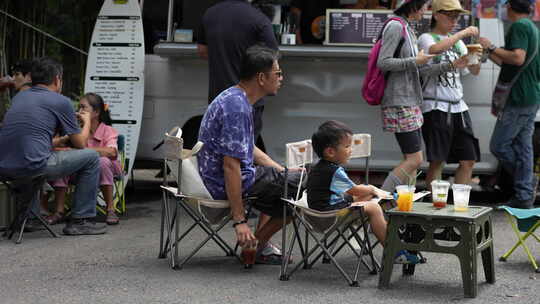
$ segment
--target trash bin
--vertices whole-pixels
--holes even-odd
[[[16,208],[15,203],[10,194],[9,190],[6,185],[0,183],[0,231],[6,230],[9,226],[14,218],[16,213]]]

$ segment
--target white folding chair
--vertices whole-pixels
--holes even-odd
[[[364,265],[372,274],[376,274],[380,267],[373,255],[367,227],[368,218],[364,215],[362,207],[352,207],[339,210],[325,211],[324,212],[311,209],[308,206],[306,193],[300,198],[298,193],[294,199],[287,199],[287,188],[285,191],[284,200],[293,211],[293,234],[287,247],[286,241],[287,235],[285,221],[283,226],[282,241],[283,251],[286,255],[282,261],[289,261],[296,241],[298,243],[303,259],[288,273],[288,264],[284,262],[281,269],[280,280],[288,280],[292,274],[302,266],[306,269],[311,268],[319,259],[324,258],[335,266],[351,286],[358,286],[358,277],[360,265]],[[287,168],[302,168],[313,161],[313,154],[310,140],[286,144],[286,162]],[[371,137],[367,134],[355,134],[353,138],[353,148],[352,157],[366,157],[366,175],[368,174],[371,145]],[[346,246],[350,248],[357,258],[354,276],[351,278],[334,257]],[[301,225],[306,231],[305,241],[303,243],[298,230]],[[353,238],[359,245],[361,250],[356,250],[351,244]],[[316,243],[311,249],[309,245],[310,236]],[[359,234],[360,229],[364,229],[364,237]],[[371,263],[365,260],[367,254],[371,259]],[[319,252],[310,262],[309,258],[319,251]],[[284,207],[284,219],[287,211]],[[347,236],[344,232],[350,232]]]
[[[214,200],[206,188],[199,173],[196,155],[202,147],[203,143],[199,141],[192,150],[182,149],[182,139],[175,135],[181,129],[177,127],[165,135],[164,146],[165,144],[164,172],[167,172],[167,165],[176,177],[177,187],[172,186],[165,173],[162,188],[163,195],[162,204],[162,213],[159,258],[165,258],[170,253],[170,264],[172,269],[180,269],[211,239],[229,256],[239,257],[231,247],[218,233],[231,219],[229,202],[222,200]],[[179,263],[179,248],[182,240],[197,226],[208,235]],[[195,222],[180,234],[180,217],[179,210],[182,210]],[[174,198],[172,207],[169,198]]]

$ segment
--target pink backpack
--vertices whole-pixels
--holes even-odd
[[[400,18],[392,17],[385,22],[377,40],[370,52],[368,58],[368,66],[362,87],[362,96],[367,103],[371,105],[380,105],[383,98],[386,85],[386,78],[388,74],[383,73],[377,66],[377,62],[382,44],[382,34],[386,25],[393,20],[399,21],[401,24],[403,29],[402,33],[402,37],[394,53],[394,57],[398,57],[405,39],[406,31],[406,23]]]

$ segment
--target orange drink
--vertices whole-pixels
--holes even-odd
[[[415,190],[414,186],[401,185],[396,187],[396,190],[398,194],[397,204],[398,208],[398,210],[403,211],[411,211],[413,206],[413,195]]]

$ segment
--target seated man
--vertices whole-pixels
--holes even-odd
[[[96,203],[99,174],[99,157],[96,151],[88,149],[84,149],[90,132],[90,116],[89,112],[76,115],[69,99],[60,94],[62,86],[62,65],[49,58],[42,58],[35,61],[31,71],[33,87],[18,94],[13,98],[11,107],[5,115],[4,124],[0,131],[0,175],[12,178],[20,178],[44,174],[48,180],[76,174],[76,189],[74,195],[71,218],[63,230],[64,234],[71,235],[96,234],[102,234],[106,232],[106,227],[90,221],[96,216]],[[70,142],[75,149],[68,151],[53,151],[54,146]],[[53,139],[53,135],[58,132],[66,135]],[[82,123],[82,132],[79,126],[78,117]]]
[[[231,211],[237,238],[240,246],[250,246],[258,240],[256,263],[273,264],[281,264],[281,254],[269,245],[269,240],[282,226],[283,205],[281,199],[283,192],[284,176],[281,172],[285,169],[254,145],[253,120],[253,104],[262,97],[276,94],[283,78],[278,62],[278,52],[262,46],[253,46],[248,48],[242,61],[239,84],[229,88],[216,97],[209,106],[202,120],[199,136],[204,145],[198,155],[199,171],[206,187],[214,199],[227,199],[231,204]],[[254,235],[247,224],[243,202],[244,197],[257,197],[253,206],[271,218],[268,220],[262,220]],[[289,174],[290,193],[296,193],[294,180],[298,181],[299,173]]]

